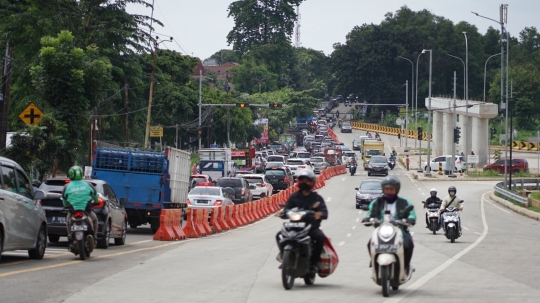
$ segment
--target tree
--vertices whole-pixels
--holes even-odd
[[[227,49],[223,49],[218,51],[209,57],[211,59],[215,59],[219,65],[221,65],[227,62],[238,62],[238,55],[235,51]]]
[[[253,61],[247,61],[234,68],[232,72],[233,76],[232,81],[236,89],[242,92],[253,93],[258,93],[276,90],[278,77],[276,74],[272,73],[263,65],[258,65]]]
[[[233,44],[233,50],[237,52],[242,56],[250,50],[253,45],[278,44],[285,42],[290,42],[297,16],[295,12],[295,7],[303,2],[303,0],[283,0],[279,1],[271,0],[238,0],[230,4],[228,10],[228,16],[234,19],[235,25],[227,36],[227,41],[229,45]]]

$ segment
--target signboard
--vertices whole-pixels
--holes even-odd
[[[224,162],[222,161],[213,161],[201,160],[200,163],[199,168],[200,166],[201,171],[223,170],[224,164]]]
[[[37,125],[40,121],[43,115],[43,113],[34,103],[30,103],[21,113],[19,117],[22,121],[28,125]]]
[[[232,157],[244,157],[246,156],[246,152],[244,151],[232,151],[231,154]]]
[[[218,148],[218,144],[210,144],[210,148]]]
[[[163,137],[163,127],[161,126],[151,126],[150,129],[150,137]]]
[[[92,167],[90,166],[85,166],[84,175],[84,179],[91,179],[92,173]]]
[[[479,163],[478,155],[468,155],[467,159],[467,163]]]
[[[397,124],[395,125],[401,126],[403,124],[403,120],[401,118],[397,118],[395,122]]]

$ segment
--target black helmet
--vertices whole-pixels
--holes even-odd
[[[392,175],[393,176],[388,176],[383,179],[381,183],[381,188],[383,188],[387,186],[391,186],[395,188],[396,190],[396,194],[398,194],[400,190],[400,182],[398,178]]]
[[[313,189],[315,187],[316,183],[316,178],[317,178],[315,174],[312,170],[308,169],[302,169],[295,175],[297,176],[298,184],[300,183],[300,179],[303,178],[307,178],[313,182],[310,182],[311,189]]]
[[[455,193],[453,194],[457,194],[457,190],[455,186],[451,186],[448,188],[448,193],[450,193],[452,191]]]

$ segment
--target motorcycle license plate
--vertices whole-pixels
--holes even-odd
[[[398,246],[397,245],[389,244],[380,244],[375,247],[376,254],[377,253],[396,253],[398,248]]]
[[[85,225],[72,225],[71,227],[71,231],[87,231],[87,228],[89,228]]]
[[[66,217],[57,217],[53,216],[52,218],[52,222],[50,223],[58,223],[65,224],[66,222]]]
[[[304,228],[306,224],[305,222],[285,222],[284,225],[287,228]]]

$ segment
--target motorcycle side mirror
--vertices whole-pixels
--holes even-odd
[[[422,204],[425,204],[427,202],[423,201],[422,200]]]
[[[357,187],[355,187],[355,190],[359,190],[359,188]]]
[[[464,201],[465,200],[460,200],[459,203],[463,203]]]
[[[278,202],[278,206],[283,208],[284,206],[285,208],[285,204],[279,203]]]
[[[34,196],[34,200],[39,200],[44,199],[46,195],[45,194],[43,191],[39,190],[37,191],[36,191]]]
[[[402,212],[400,216],[400,218],[404,219],[408,217],[410,214],[410,213],[414,208],[414,206],[412,205],[408,205]]]

